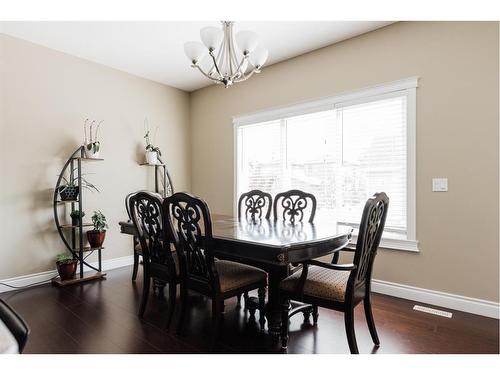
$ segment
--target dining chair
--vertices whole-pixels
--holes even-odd
[[[272,204],[272,196],[268,193],[256,189],[241,194],[238,201],[238,219],[241,220],[243,215],[247,220],[261,220],[262,218],[269,219],[271,214]]]
[[[133,264],[132,277],[132,281],[135,282],[137,277],[138,269],[140,261],[140,257],[142,257],[142,250],[138,239],[137,236],[133,236]],[[129,201],[131,196],[137,193],[133,192],[128,194],[125,198],[125,205],[129,220],[132,221],[132,219],[130,211]]]
[[[273,207],[273,215],[275,220],[280,220],[293,226],[294,225],[304,221],[313,222],[316,214],[317,200],[313,194],[296,189],[293,189],[288,191],[279,193],[275,196]],[[302,311],[304,317],[304,321],[308,321],[311,314],[313,315],[313,320],[317,321],[317,307],[309,304],[300,304],[289,312],[289,318]],[[302,267],[302,265],[293,263],[289,267],[289,273],[292,274],[299,271]]]
[[[334,264],[311,260],[302,263],[302,272],[293,274],[282,281],[280,285],[280,295],[282,310],[282,330],[281,334],[282,348],[287,349],[290,299],[296,300],[331,309],[344,312],[345,327],[350,351],[353,355],[359,353],[356,341],[354,327],[354,308],[363,301],[365,314],[370,333],[376,347],[380,345],[372,313],[370,295],[373,264],[383,231],[388,211],[389,199],[385,193],[377,193],[365,203],[352,264]]]
[[[0,298],[0,319],[12,334],[17,342],[19,353],[22,353],[24,349],[27,342],[30,331],[29,327],[22,317],[9,305],[4,301]]]
[[[142,249],[139,241],[137,237],[133,235],[133,262],[132,281],[135,281],[137,277],[138,269],[140,261],[140,257],[142,257]],[[135,194],[140,191],[136,191],[128,194],[125,198],[125,205],[128,217],[131,222],[132,220],[130,209],[129,200],[131,196]],[[149,192],[152,194],[156,196],[161,199],[162,198],[160,194],[153,192]],[[142,192],[148,192],[147,190],[139,190]]]
[[[169,288],[168,305],[166,317],[166,328],[168,329],[171,322],[175,307],[177,285],[180,281],[179,263],[177,254],[170,249],[171,240],[166,234],[164,227],[162,199],[157,194],[149,192],[137,192],[129,197],[129,211],[138,235],[138,239],[142,250],[143,262],[143,291],[139,311],[139,316],[143,318],[147,303],[152,279],[159,289],[163,289],[164,285],[168,284]]]
[[[272,197],[269,193],[256,189],[255,189],[241,194],[238,201],[238,220],[245,220],[249,222],[254,222],[264,219],[262,218],[269,220],[272,209]],[[250,304],[249,305],[248,292],[244,293],[245,309],[250,308],[251,315],[253,316],[255,309],[254,303]],[[237,305],[241,306],[241,295],[237,295]]]
[[[188,300],[188,289],[195,291],[212,299],[212,318],[214,334],[212,336],[212,344],[216,340],[224,307],[224,300],[255,289],[259,289],[259,304],[260,320],[264,319],[265,292],[267,284],[266,273],[255,267],[226,260],[219,260],[214,257],[214,243],[212,233],[212,222],[208,205],[201,199],[187,193],[178,192],[163,200],[163,206],[165,225],[168,229],[169,235],[173,238],[178,255],[182,281],[180,285],[181,303],[180,317],[177,332],[181,333]]]
[[[285,222],[289,222],[292,224],[306,220],[311,223],[313,222],[315,216],[317,203],[316,199],[314,195],[297,189],[293,189],[285,192],[279,193],[275,196],[273,207],[273,212],[274,220],[282,220]]]

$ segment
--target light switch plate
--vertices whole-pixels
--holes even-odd
[[[446,178],[433,178],[432,181],[432,191],[437,192],[447,192],[448,190],[448,179]]]

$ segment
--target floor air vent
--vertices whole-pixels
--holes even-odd
[[[413,311],[414,310],[419,311],[444,317],[448,318],[452,318],[452,313],[445,311],[439,310],[432,308],[418,305],[414,305]]]

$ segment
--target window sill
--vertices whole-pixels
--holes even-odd
[[[379,248],[391,250],[398,250],[411,252],[418,253],[420,252],[418,248],[418,241],[414,240],[389,239],[382,239],[380,243]],[[356,246],[357,236],[353,235],[350,243],[347,247],[353,248]]]

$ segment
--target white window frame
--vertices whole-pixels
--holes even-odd
[[[238,169],[238,128],[242,126],[275,120],[327,110],[331,110],[339,106],[365,102],[393,95],[406,95],[407,99],[407,239],[401,240],[386,238],[382,238],[380,246],[382,248],[418,252],[418,242],[416,238],[416,89],[418,85],[418,77],[412,77],[395,81],[320,99],[248,114],[237,115],[233,117],[234,178],[233,183],[234,214],[237,215]],[[353,236],[351,245],[355,245],[357,237]]]

